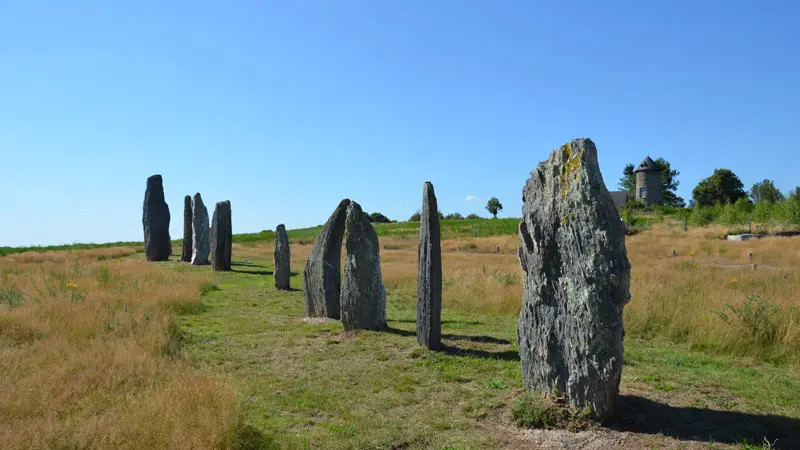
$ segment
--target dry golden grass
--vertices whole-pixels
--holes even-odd
[[[800,351],[800,238],[771,238],[741,242],[722,240],[728,229],[721,227],[694,228],[684,233],[678,223],[665,223],[627,239],[628,254],[632,265],[631,300],[625,310],[626,329],[630,333],[647,337],[659,337],[735,354],[747,354],[774,357],[797,356]],[[516,254],[518,236],[497,236],[486,238],[462,238],[443,241],[444,306],[470,311],[517,314],[521,305],[522,287],[521,272]],[[416,296],[416,240],[405,237],[380,239],[383,278],[389,292],[410,300]],[[301,272],[312,245],[295,243],[292,247],[293,270]],[[270,242],[237,250],[262,258],[273,250]],[[749,311],[744,306],[754,294],[762,300],[753,302]]]
[[[234,442],[239,415],[237,395],[227,383],[201,375],[174,357],[178,347],[173,312],[188,312],[201,308],[200,293],[207,276],[168,270],[164,266],[133,259],[118,259],[135,253],[135,249],[98,249],[78,252],[26,253],[0,258],[0,373],[0,438],[4,448],[227,448]]]
[[[725,229],[713,227],[690,230],[686,233],[663,226],[629,238],[627,242],[628,254],[632,265],[631,302],[625,310],[626,329],[640,335],[662,335],[674,340],[687,341],[698,346],[718,348],[729,352],[743,354],[798,355],[800,348],[800,238],[771,238],[740,242],[719,239]],[[761,309],[740,310],[750,297],[757,294],[765,303]],[[734,312],[729,305],[742,311],[741,315]],[[678,256],[671,256],[674,249]]]

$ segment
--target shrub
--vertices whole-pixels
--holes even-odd
[[[389,223],[391,222],[389,218],[382,214],[378,212],[374,212],[369,215],[370,221],[370,222],[375,223]]]
[[[421,214],[419,210],[412,214],[413,215],[409,218],[409,222],[419,222],[421,219]]]
[[[717,311],[718,316],[724,321],[739,327],[751,337],[753,341],[761,345],[766,346],[772,345],[776,342],[781,325],[780,308],[762,299],[757,295],[750,295],[743,305],[738,307],[727,304],[725,309],[730,312],[728,314],[724,311]]]
[[[478,214],[472,213],[467,216],[466,215],[466,219],[470,220],[474,220],[481,219],[481,218]]]
[[[459,213],[452,213],[444,216],[444,219],[447,220],[462,220],[465,218]]]
[[[559,422],[567,417],[564,411],[550,399],[544,396],[532,393],[526,393],[517,398],[512,408],[511,415],[512,420],[517,426],[527,428],[543,428],[547,429],[555,427]]]

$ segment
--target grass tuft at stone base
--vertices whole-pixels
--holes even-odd
[[[527,428],[548,429],[559,428],[574,431],[586,429],[594,423],[591,419],[592,413],[591,408],[580,410],[571,410],[563,399],[533,392],[524,392],[516,398],[511,411],[511,419],[518,427]]]

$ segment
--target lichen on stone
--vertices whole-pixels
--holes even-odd
[[[581,161],[583,154],[583,150],[580,150],[577,154],[573,154],[571,143],[567,143],[560,148],[564,158],[561,173],[561,193],[562,199],[566,197],[566,193],[570,189],[571,185],[578,173],[581,166]]]

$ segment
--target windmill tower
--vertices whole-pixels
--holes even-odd
[[[647,156],[634,171],[636,175],[636,188],[635,197],[637,201],[650,205],[660,203],[663,199],[661,176],[662,168],[648,156]]]

